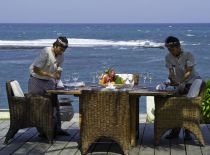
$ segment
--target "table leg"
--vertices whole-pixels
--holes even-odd
[[[136,139],[139,139],[139,98],[140,100],[139,96],[137,99],[136,97]]]
[[[80,100],[82,100],[80,96],[79,97],[79,121],[80,133],[81,131],[81,127],[82,115],[82,111],[81,107],[82,101]]]
[[[138,134],[139,129],[138,125],[139,127],[139,110],[138,106],[139,107],[138,103],[139,99],[136,97],[131,97],[130,100],[130,108],[131,112],[130,110],[131,118],[131,146],[136,146],[137,144],[137,142],[136,138]]]

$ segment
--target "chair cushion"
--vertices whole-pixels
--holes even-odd
[[[202,82],[202,80],[201,79],[198,79],[194,80],[187,95],[187,97],[197,97],[199,95],[200,89]]]
[[[18,81],[15,80],[11,82],[10,81],[11,87],[15,97],[24,97],[24,94],[22,90]]]

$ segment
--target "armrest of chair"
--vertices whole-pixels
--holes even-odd
[[[31,94],[27,94],[26,96],[27,104],[29,105],[28,109],[29,107],[31,111],[32,112],[37,115],[38,115],[42,116],[41,115],[45,116],[46,115],[50,115],[52,114],[54,109],[53,106],[51,98],[47,96],[43,95]],[[36,111],[38,110],[39,112]]]
[[[26,98],[25,96],[26,100],[32,100],[30,99],[35,100],[47,100],[51,99],[51,96],[49,95],[45,95],[31,94],[25,94]],[[40,104],[40,103],[39,102],[39,104]]]
[[[13,104],[23,104],[27,102],[25,101],[27,101],[25,97],[14,97],[14,96],[9,99],[11,100]]]
[[[194,109],[192,108],[201,109],[202,107],[202,98],[201,96],[193,98],[185,97],[186,96],[183,96],[179,97],[155,97],[156,112],[157,111],[161,110],[166,109],[174,111],[172,110],[178,110],[178,111],[182,109],[182,110],[187,108],[188,109]]]
[[[182,96],[178,97],[172,97],[168,98],[172,103],[173,101],[181,104],[183,103],[188,104],[188,103],[191,104],[200,104],[201,106],[202,102],[202,97],[201,96],[190,98],[185,96]]]

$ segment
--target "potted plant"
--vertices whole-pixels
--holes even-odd
[[[204,93],[204,96],[202,104],[202,111],[203,119],[206,124],[210,124],[210,80],[209,80],[207,81],[206,82],[206,89]]]

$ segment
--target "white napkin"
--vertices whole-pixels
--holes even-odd
[[[64,86],[63,82],[60,80],[57,82],[57,88],[63,88]]]
[[[160,83],[162,84],[158,84],[156,87],[156,90],[166,90],[166,85],[164,83]]]
[[[175,89],[174,87],[169,85],[170,84],[170,80],[168,79],[166,79],[165,82],[161,83],[156,86],[156,90],[166,90],[171,91]]]
[[[74,87],[81,87],[85,86],[85,82],[83,81],[79,82],[77,82],[71,83],[65,86]]]
[[[172,86],[166,86],[166,84],[162,83],[160,85],[159,83],[156,87],[156,90],[165,90],[170,91],[174,90],[174,87]]]

